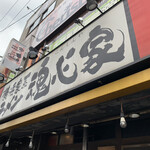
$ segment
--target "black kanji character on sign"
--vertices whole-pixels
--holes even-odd
[[[18,96],[19,95],[14,95],[10,101],[11,102],[5,103],[7,102],[3,102],[1,105],[0,111],[0,115],[2,115],[3,116],[6,112],[8,110],[13,111],[13,110],[16,106],[21,100],[23,97],[23,95],[20,95],[19,99]]]
[[[65,60],[64,56],[61,56],[58,61],[56,65],[57,69],[58,77],[61,83],[65,84],[69,84],[73,83],[76,79],[78,75],[77,70],[77,66],[74,62],[74,71],[71,76],[69,76],[65,75],[65,71],[66,73],[70,68],[72,69],[69,64],[66,64],[64,68],[63,65],[65,64]],[[75,53],[75,49],[73,47],[68,53],[66,57],[66,60],[70,59],[74,54]]]
[[[44,96],[47,94],[48,94],[50,87],[50,85],[51,77],[47,77],[49,76],[49,68],[47,67],[46,66],[49,60],[48,56],[47,59],[46,57],[41,65],[42,68],[41,68],[39,72],[35,72],[32,77],[31,80],[31,82],[28,88],[29,90],[28,95],[27,93],[26,100],[30,99],[29,98],[30,96],[32,100],[32,96],[34,100],[40,99],[39,98]]]
[[[38,73],[36,72],[35,72],[32,77],[31,80],[31,82],[28,88],[29,92],[26,97],[26,100],[30,99],[28,98],[31,97],[31,99],[33,95],[34,97],[35,92],[33,92],[33,88],[35,85]]]
[[[9,94],[11,97],[13,95],[15,91],[16,85],[17,82],[16,81],[10,89]]]
[[[21,89],[22,81],[22,77],[16,85],[16,87],[15,94],[17,94]]]
[[[7,109],[11,108],[10,109],[12,112],[13,110],[16,106],[21,100],[23,97],[23,95],[20,95],[19,99],[17,94],[15,97],[14,95],[9,106],[9,108],[7,103]],[[13,101],[14,99],[14,101],[13,105],[11,105]]]
[[[6,90],[3,91],[2,98],[4,100],[6,100],[9,93],[10,85],[7,89],[6,87]]]
[[[122,31],[121,30],[117,30],[122,33],[123,39],[123,41],[120,47],[114,52],[109,52],[109,50],[113,47],[113,43],[112,45],[111,42],[114,38],[114,35],[112,30],[108,28],[101,28],[101,26],[96,26],[89,34],[89,39],[85,42],[80,51],[80,55],[83,59],[84,58],[88,57],[88,60],[84,63],[85,67],[85,68],[80,71],[84,73],[87,72],[91,74],[95,74],[101,68],[104,63],[109,62],[119,62],[123,60],[124,58],[124,35]]]
[[[34,97],[34,100],[36,100],[43,96],[47,95],[49,91],[50,87],[51,75],[50,77],[47,85],[46,86],[48,75],[49,77],[49,68],[47,67],[46,66],[49,60],[49,57],[47,57],[47,59],[46,57],[41,65],[42,68],[39,72],[37,77],[36,88],[37,91]]]
[[[28,82],[27,81],[28,77],[29,78],[31,74],[31,71],[29,74],[24,77],[24,81],[22,87],[22,89],[26,87]]]
[[[5,106],[6,104],[7,103],[3,102],[0,107],[1,107],[0,110],[0,115],[2,115],[3,116],[7,110]]]

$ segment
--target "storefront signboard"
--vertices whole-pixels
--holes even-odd
[[[124,2],[122,1],[115,7],[98,19],[84,29],[55,50],[40,61],[24,72],[15,79],[6,85],[0,98],[0,120],[2,120],[13,115],[20,113],[26,110],[36,106],[40,106],[42,103],[51,101],[54,98],[56,98],[61,95],[70,91],[78,88],[100,78],[106,74],[116,70],[137,60],[137,55],[135,58],[136,51],[132,47],[129,30],[124,6]]]
[[[25,51],[25,46],[18,41],[14,39],[13,38],[10,42],[8,47],[5,53],[4,58],[1,65],[11,70],[12,71],[16,71],[15,69],[19,67],[21,64]]]

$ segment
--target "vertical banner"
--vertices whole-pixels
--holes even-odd
[[[21,43],[14,39],[13,38],[10,42],[8,47],[5,53],[4,60],[3,58],[2,66],[3,66],[13,71],[16,71],[14,70],[20,66],[20,65],[25,52],[25,46],[21,44]]]

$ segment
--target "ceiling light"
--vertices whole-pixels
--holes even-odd
[[[127,126],[127,125],[124,114],[123,109],[122,103],[121,102],[121,107],[120,120],[120,127],[122,128],[126,128]]]
[[[67,122],[66,122],[64,131],[65,133],[69,133],[69,118],[67,118]]]
[[[12,134],[12,132],[9,136],[8,140],[5,145],[5,147],[9,147],[10,141]]]
[[[32,149],[33,147],[33,143],[34,131],[32,132],[32,136],[29,143],[29,149]]]
[[[120,127],[122,128],[126,128],[127,126],[126,119],[125,121],[124,113],[121,113],[120,118]]]
[[[9,144],[10,140],[8,138],[7,144],[6,142],[5,147],[9,147]]]
[[[84,128],[88,128],[90,126],[87,124],[82,124],[81,126]]]
[[[133,113],[129,115],[129,117],[135,119],[135,118],[139,118],[140,116],[140,115],[136,113]]]
[[[52,132],[51,133],[51,134],[56,135],[58,133],[54,131]]]
[[[32,138],[30,139],[29,148],[32,149],[33,147],[33,143]]]

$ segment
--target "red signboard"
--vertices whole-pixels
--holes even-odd
[[[143,0],[145,1],[137,0],[128,0],[129,7],[131,16],[134,29],[136,40],[139,52],[140,58],[142,58],[148,55],[150,55],[150,6],[150,0]]]

